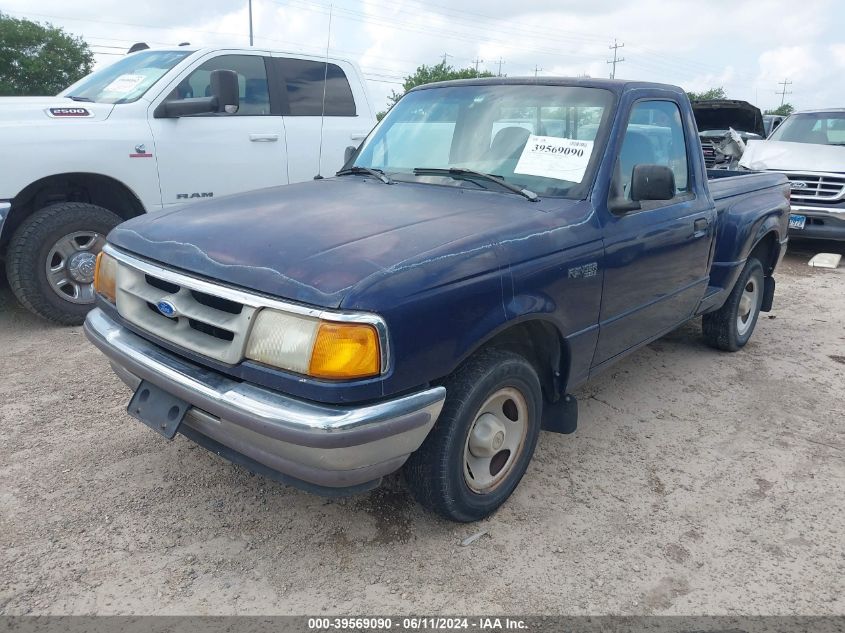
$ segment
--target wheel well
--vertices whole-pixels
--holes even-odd
[[[754,257],[762,263],[765,276],[771,276],[777,263],[780,247],[780,243],[775,232],[771,231],[759,240],[750,253],[749,258]]]
[[[21,223],[34,212],[51,204],[68,201],[75,202],[84,202],[101,206],[113,212],[125,220],[141,215],[145,210],[140,200],[129,188],[119,181],[104,175],[89,173],[66,173],[46,177],[31,184],[22,190],[12,201],[12,207],[6,221],[0,243],[0,251],[4,251],[10,237]]]
[[[517,324],[501,332],[485,343],[481,349],[491,348],[504,349],[521,355],[533,365],[539,377],[545,398],[550,402],[555,402],[563,394],[568,380],[570,355],[567,344],[553,324],[542,320],[533,320]]]

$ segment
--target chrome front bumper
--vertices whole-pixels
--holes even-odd
[[[133,391],[143,379],[192,405],[179,428],[181,433],[227,458],[292,484],[322,492],[332,489],[366,488],[376,484],[381,477],[398,469],[423,441],[440,413],[445,397],[445,387],[435,387],[397,398],[366,405],[327,405],[305,401],[247,383],[236,381],[172,354],[121,326],[97,307],[89,313],[84,326],[85,335],[109,358],[117,374]]]
[[[813,239],[845,240],[845,207],[824,207],[796,204],[792,204],[790,213],[807,216],[818,221],[811,224],[806,224],[804,229],[789,229],[789,235],[796,238]]]

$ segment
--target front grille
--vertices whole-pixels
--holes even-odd
[[[807,172],[784,172],[791,184],[791,199],[795,201],[808,201],[812,202],[835,201],[845,198],[845,174],[827,174]]]
[[[121,262],[118,269],[116,302],[118,311],[126,321],[178,346],[202,355],[230,364],[238,363],[243,359],[249,327],[256,308],[204,292],[145,273]],[[163,300],[176,308],[173,316],[165,316],[157,307]]]
[[[702,141],[702,149],[704,157],[705,165],[708,168],[712,168],[715,164],[717,155],[713,144],[709,141]]]

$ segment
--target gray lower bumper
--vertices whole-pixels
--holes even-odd
[[[299,400],[278,392],[230,379],[172,354],[124,328],[98,308],[88,314],[84,328],[87,337],[109,358],[116,373],[133,389],[144,379],[193,405],[181,425],[188,427],[187,436],[197,440],[197,433],[215,444],[288,477],[317,487],[346,488],[367,484],[398,469],[420,445],[432,427],[443,405],[445,388],[437,387],[394,399],[358,406],[333,406]],[[231,459],[226,452],[216,451]]]

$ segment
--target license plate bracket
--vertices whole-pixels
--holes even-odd
[[[136,390],[127,408],[128,414],[139,420],[169,440],[174,437],[187,411],[191,405],[187,402],[168,393],[143,379]]]
[[[789,229],[804,229],[806,222],[806,216],[801,215],[791,214],[789,220]]]

